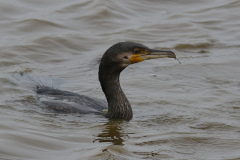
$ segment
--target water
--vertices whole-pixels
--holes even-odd
[[[101,0],[88,1],[74,0],[66,1],[54,0],[48,1],[12,0],[6,1],[0,0],[0,118],[0,159],[68,159],[72,160],[89,159],[128,159],[132,160],[145,159],[169,159],[232,160],[240,159],[240,69],[240,34],[239,30],[240,22],[240,0],[189,1],[185,0],[167,1],[141,0],[123,1]],[[74,115],[54,114],[40,107],[35,93],[14,78],[14,73],[29,73],[41,76],[50,76],[61,79],[62,86],[56,82],[58,88],[94,97],[105,99],[97,78],[99,60],[104,53],[111,45],[121,41],[130,41],[139,42],[152,48],[162,48],[174,51],[182,64],[173,59],[159,59],[147,61],[129,66],[121,75],[121,85],[133,108],[134,118],[130,121],[111,121],[98,115]]]

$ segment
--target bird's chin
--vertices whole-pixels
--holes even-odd
[[[125,69],[125,68],[131,64],[131,63],[127,64],[121,64],[121,68]]]

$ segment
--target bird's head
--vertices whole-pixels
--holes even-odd
[[[101,65],[107,68],[112,72],[120,72],[124,69],[129,65],[140,62],[145,61],[143,60],[162,58],[176,58],[175,54],[171,51],[167,51],[151,49],[141,44],[132,42],[120,42],[116,44],[115,44],[108,49],[103,56],[101,60]]]

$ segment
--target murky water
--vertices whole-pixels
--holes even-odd
[[[72,160],[93,159],[128,159],[132,160],[145,159],[209,159],[213,160],[228,159],[240,159],[240,31],[240,0],[215,0],[211,1],[203,0],[199,1],[181,0],[170,1],[138,0],[127,1],[97,0],[89,1],[85,0],[43,0],[39,1],[23,0],[0,0],[0,136],[0,159],[67,159]],[[139,42],[152,48],[162,48],[174,51],[182,64],[173,59],[158,59],[144,62],[130,66],[121,74],[121,85],[133,108],[134,117],[130,122],[124,121],[111,121],[98,115],[75,115],[53,114],[40,107],[35,93],[14,78],[14,73],[30,73],[41,76],[49,76],[62,78],[63,84],[58,88],[104,99],[98,80],[98,65],[100,57],[111,45],[121,41],[130,41]]]

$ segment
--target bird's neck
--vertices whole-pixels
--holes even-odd
[[[119,81],[120,72],[118,73],[111,72],[111,69],[102,67],[100,64],[99,73],[99,79],[103,92],[104,92],[108,102],[108,112],[106,115],[107,118],[116,118],[127,119],[131,119],[133,115],[131,106],[127,98],[121,88]]]

